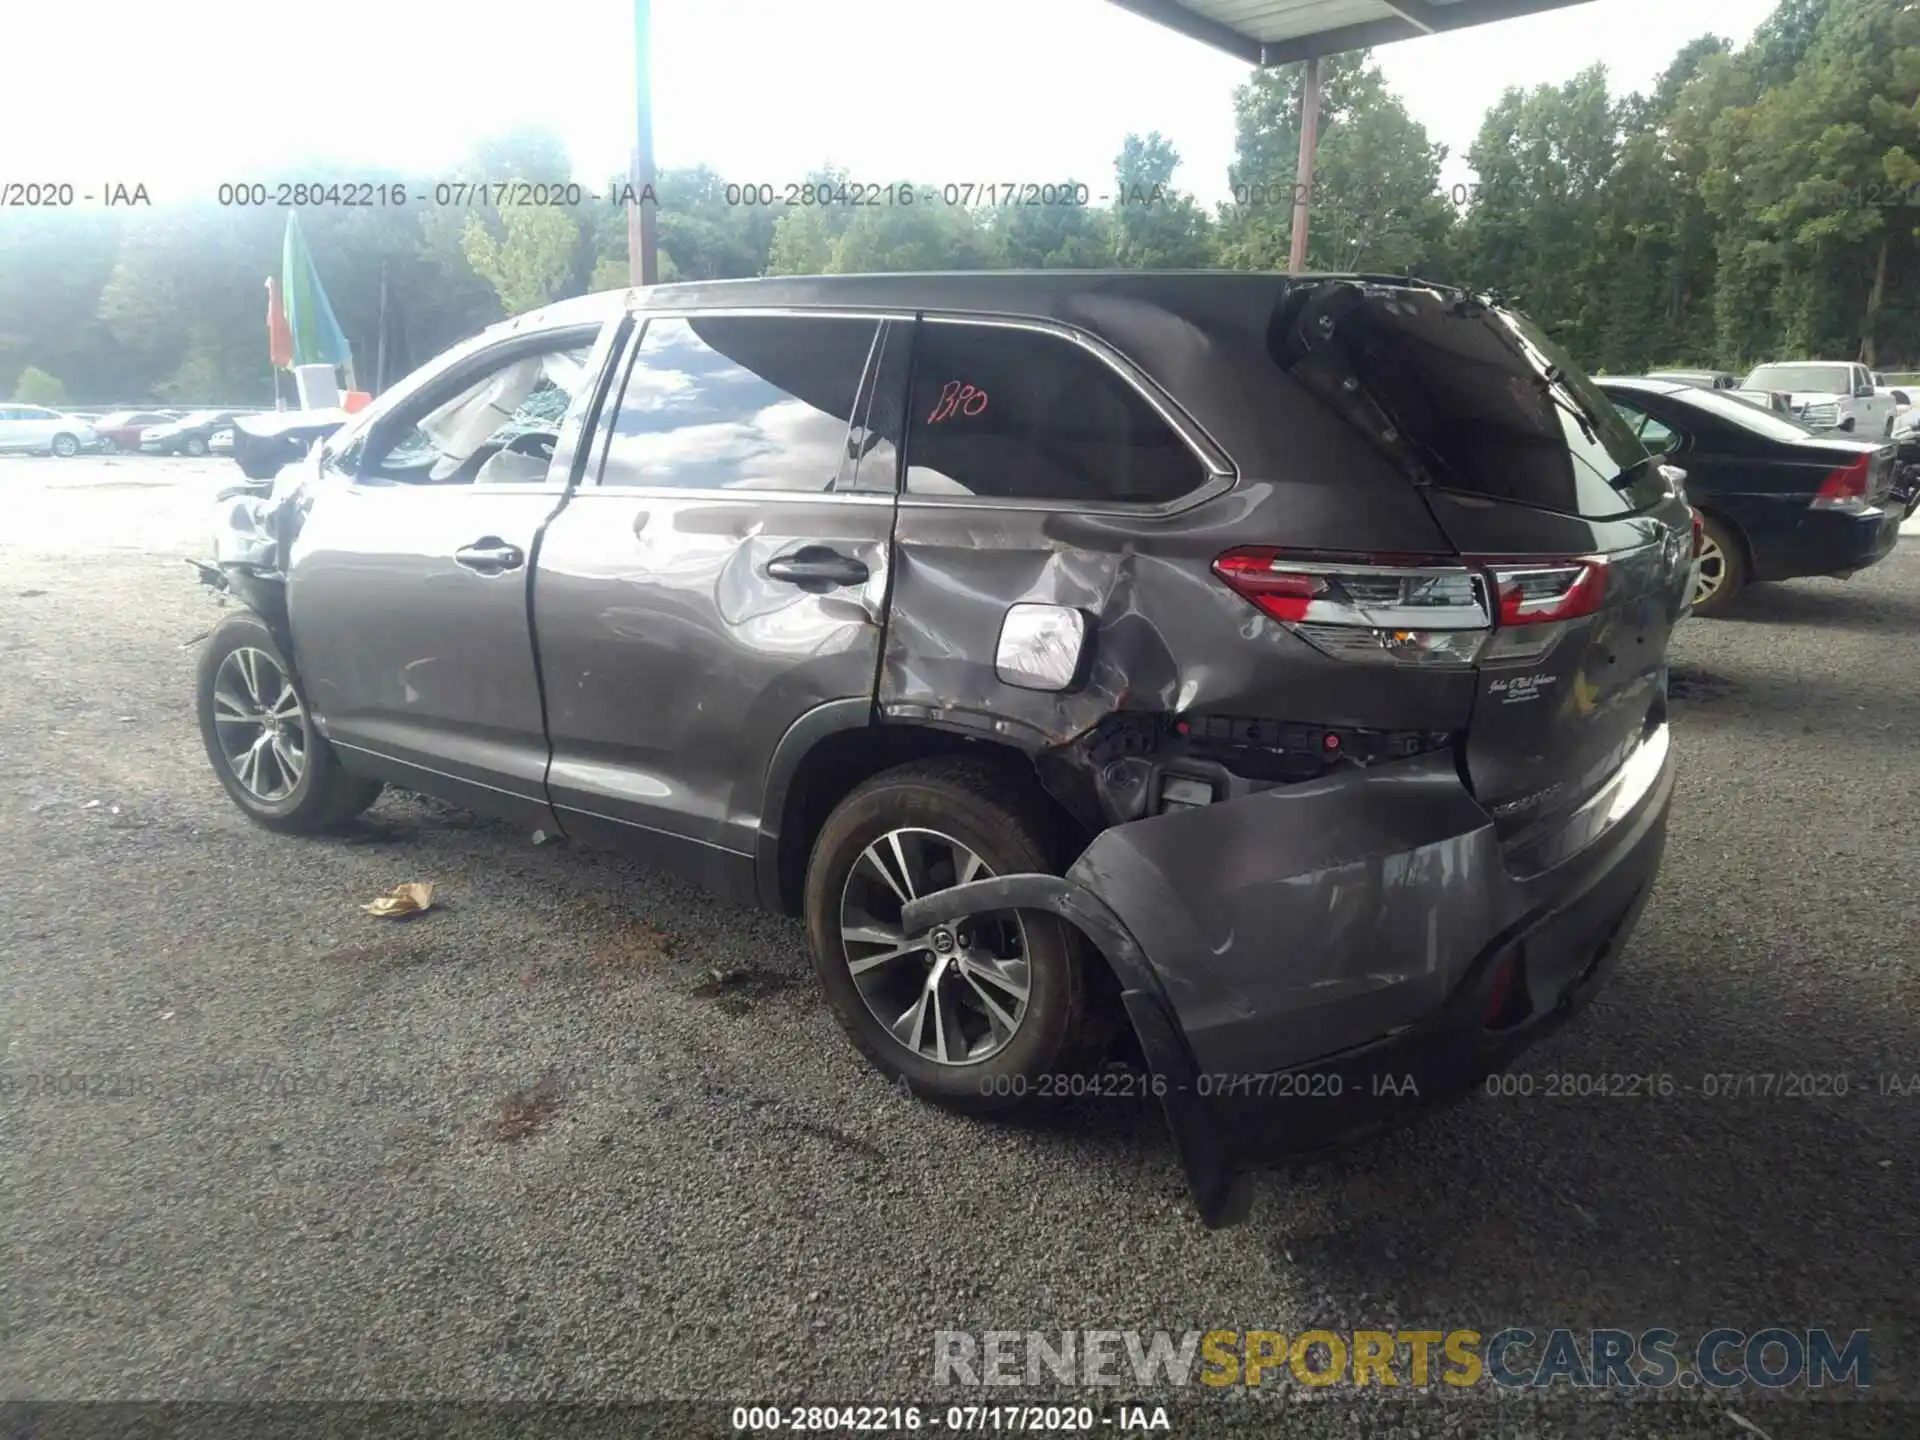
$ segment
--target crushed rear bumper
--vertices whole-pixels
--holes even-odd
[[[1248,1212],[1251,1170],[1360,1141],[1470,1088],[1571,1014],[1597,987],[1629,936],[1655,879],[1664,846],[1674,764],[1663,725],[1595,798],[1552,835],[1532,837],[1524,852],[1501,840],[1446,756],[1428,756],[1115,827],[1099,835],[1063,877],[1030,873],[977,881],[910,902],[901,918],[909,934],[971,914],[1030,908],[1052,913],[1075,925],[1109,960],[1159,1094],[1200,1214],[1209,1227],[1237,1223]]]

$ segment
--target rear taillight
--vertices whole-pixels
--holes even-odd
[[[1226,552],[1214,562],[1215,573],[1235,592],[1325,654],[1349,661],[1462,668],[1487,660],[1534,660],[1554,648],[1564,623],[1597,612],[1604,602],[1609,568],[1604,557],[1526,561],[1463,558],[1431,561],[1305,559],[1272,548],[1250,547]]]
[[[1812,509],[1857,513],[1868,508],[1869,478],[1871,455],[1862,455],[1854,462],[1831,472],[1823,482],[1811,504]]]

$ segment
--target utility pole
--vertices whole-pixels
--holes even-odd
[[[1321,59],[1316,56],[1306,61],[1301,106],[1301,128],[1293,211],[1289,272],[1296,275],[1305,271],[1320,104]]]
[[[627,222],[631,285],[652,285],[658,282],[656,231],[657,207],[648,192],[656,180],[651,123],[650,0],[632,0],[634,21],[636,125],[630,177],[633,198],[629,202]]]

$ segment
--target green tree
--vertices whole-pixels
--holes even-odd
[[[1212,236],[1208,217],[1191,195],[1177,189],[1171,181],[1180,159],[1172,144],[1156,131],[1145,136],[1127,135],[1115,163],[1114,258],[1119,266],[1135,269],[1204,267],[1212,257]]]
[[[966,208],[937,201],[904,205],[857,207],[834,246],[831,273],[867,273],[986,269],[1003,263],[991,229]]]
[[[1604,67],[1595,65],[1561,86],[1541,85],[1528,92],[1510,88],[1488,114],[1467,156],[1478,176],[1479,189],[1457,233],[1456,267],[1476,284],[1515,302],[1580,357],[1598,353],[1605,320],[1603,294],[1610,258],[1593,244],[1607,211],[1608,188],[1620,154],[1620,110],[1609,98]]]
[[[1428,270],[1440,263],[1454,214],[1438,193],[1439,168],[1446,155],[1389,90],[1369,50],[1323,59],[1309,235],[1309,265],[1323,269]],[[1290,259],[1305,65],[1259,70],[1234,92],[1236,147],[1229,174],[1235,200],[1221,209],[1218,238],[1220,261],[1235,268],[1283,269]]]
[[[1115,235],[1113,211],[1091,204],[1060,204],[1000,206],[991,213],[989,224],[997,246],[1007,265],[1016,269],[1105,268],[1115,264]],[[1079,194],[1071,180],[1064,188],[1070,194]]]
[[[58,378],[30,364],[23,370],[14,384],[12,398],[21,403],[57,407],[68,403],[65,387]]]
[[[1911,216],[1897,187],[1920,177],[1920,13],[1903,0],[1832,0],[1782,6],[1739,61],[1738,94],[1713,130],[1713,165],[1704,187],[1720,228],[1721,264],[1716,296],[1723,352],[1756,359],[1772,352],[1879,360],[1884,349],[1913,346],[1909,337],[1915,316],[1910,279],[1920,267]]]
[[[538,308],[561,296],[573,267],[573,248],[579,232],[575,221],[563,208],[530,205],[507,207],[501,218],[502,233],[497,239],[477,216],[468,218],[462,246],[473,271],[492,285],[506,313],[512,315]]]

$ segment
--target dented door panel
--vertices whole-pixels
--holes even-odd
[[[569,831],[605,830],[622,844],[641,839],[633,830],[650,830],[744,855],[754,850],[764,760],[796,718],[821,703],[872,694],[886,581],[890,498],[856,496],[731,499],[710,495],[639,494],[612,487],[580,492],[548,528],[535,582],[534,611],[552,752],[548,789]],[[851,585],[799,584],[770,575],[769,564],[812,547],[832,551],[866,566],[866,581]]]

